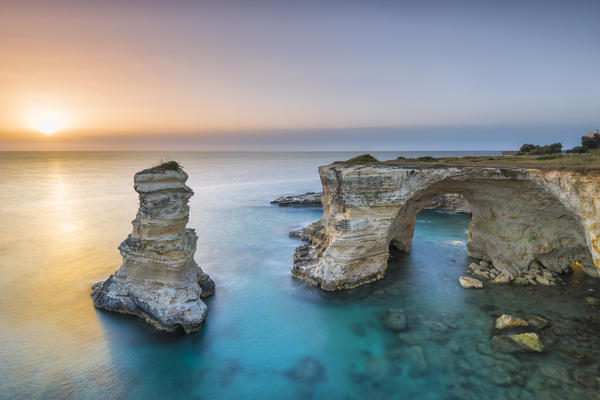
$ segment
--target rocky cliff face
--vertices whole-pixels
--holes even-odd
[[[470,214],[471,210],[468,202],[465,197],[459,194],[439,194],[431,199],[430,203],[424,208],[453,212],[465,213]],[[322,206],[322,193],[308,192],[303,194],[280,197],[272,201],[271,204],[276,204],[280,206]]]
[[[139,316],[157,328],[171,332],[181,327],[188,334],[200,328],[207,314],[207,307],[201,299],[214,293],[214,284],[208,275],[204,273],[194,260],[197,238],[194,230],[185,227],[188,221],[189,211],[188,200],[194,193],[185,183],[188,177],[181,169],[167,170],[156,167],[139,172],[135,176],[135,189],[139,194],[140,205],[136,217],[133,221],[133,232],[120,244],[119,249],[123,259],[123,263],[118,271],[107,279],[94,285],[91,296],[96,307]]]
[[[424,209],[431,209],[452,212],[456,212],[460,213],[471,214],[471,208],[469,204],[467,199],[461,194],[450,193],[448,194],[441,194],[436,196],[432,198],[430,202]]]
[[[413,168],[387,164],[375,164],[353,165],[333,164],[319,168],[323,189],[324,218],[305,229],[301,236],[311,244],[298,247],[294,258],[293,275],[328,290],[351,288],[382,278],[386,270],[390,245],[407,252],[410,248],[417,213],[424,208],[439,194],[456,193],[467,199],[472,211],[467,248],[470,256],[489,261],[510,280],[529,273],[529,269],[546,269],[555,273],[566,271],[572,263],[582,266],[587,273],[597,275],[600,268],[600,250],[598,243],[600,232],[600,174],[596,171],[548,170],[516,168],[470,167],[447,167]]]

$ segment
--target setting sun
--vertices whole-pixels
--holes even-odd
[[[32,112],[29,118],[29,124],[31,128],[35,130],[43,133],[49,135],[55,132],[65,128],[65,118],[58,112],[54,110],[37,110],[39,111]]]

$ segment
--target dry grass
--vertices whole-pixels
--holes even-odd
[[[411,158],[384,161],[385,164],[420,167],[429,166],[437,167],[452,166],[513,167],[519,167],[549,169],[600,169],[600,153],[596,151],[592,153],[576,154],[554,154],[535,156],[477,156],[455,157],[445,157],[427,160],[409,159]]]
[[[548,154],[535,156],[527,155],[495,156],[480,156],[448,157],[436,158],[430,157],[408,158],[399,157],[397,160],[377,161],[369,155],[364,155],[345,161],[337,161],[333,164],[343,164],[347,165],[362,164],[374,164],[395,165],[418,168],[429,167],[471,167],[476,166],[487,167],[522,168],[557,169],[567,169],[583,171],[588,170],[600,170],[600,151],[596,150],[589,153],[578,154],[576,153]]]

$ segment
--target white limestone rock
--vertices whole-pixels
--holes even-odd
[[[307,234],[305,238],[309,243],[294,258],[292,275],[328,290],[348,289],[384,278],[391,245],[402,251],[410,251],[417,213],[430,204],[432,198],[440,194],[451,193],[461,194],[469,203],[472,213],[467,248],[470,256],[490,262],[505,282],[508,273],[509,282],[526,272],[533,261],[533,268],[561,273],[569,270],[573,261],[583,266],[585,272],[594,275],[600,266],[600,173],[594,170],[476,167],[408,167],[391,163],[343,164],[336,163],[319,168],[323,189],[323,218],[315,226],[313,237]],[[530,275],[538,276],[533,270]]]
[[[207,313],[207,307],[201,298],[214,294],[214,283],[210,278],[194,261],[197,239],[195,231],[186,227],[189,216],[188,200],[194,193],[185,183],[188,177],[186,173],[179,168],[173,170],[156,167],[136,173],[134,178],[135,189],[139,194],[140,204],[138,212],[132,223],[134,231],[118,246],[124,261],[120,269],[106,280],[95,284],[91,294],[95,307],[138,316],[159,329],[169,331],[174,331],[180,328],[189,333],[196,331],[201,327]]]
[[[507,314],[503,314],[495,320],[495,329],[504,329],[520,327],[525,327],[529,325],[527,321],[521,319]]]
[[[460,276],[459,279],[459,284],[464,288],[483,288],[483,283],[479,280],[471,277],[465,276]]]

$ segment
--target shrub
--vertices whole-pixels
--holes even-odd
[[[595,134],[590,137],[591,136],[583,136],[581,139],[582,146],[585,151],[586,152],[590,152],[588,151],[600,148],[600,134],[595,133]]]
[[[527,144],[522,145],[518,153],[516,154],[521,155],[526,154],[535,155],[550,154],[554,154],[562,152],[562,144],[559,142],[548,145],[541,146],[537,145]]]
[[[369,154],[364,154],[352,158],[346,161],[346,163],[352,164],[356,163],[373,162],[379,162],[376,158]]]
[[[167,162],[163,162],[155,167],[154,168],[154,169],[163,170],[177,170],[181,169],[181,167],[178,162],[174,161],[165,161]]]
[[[161,162],[160,164],[148,169],[141,171],[143,173],[166,172],[165,171],[173,170],[177,171],[178,170],[182,170],[181,166],[178,162],[174,161],[164,161],[166,162]]]
[[[520,148],[519,153],[522,153],[527,154],[531,152],[537,147],[540,147],[532,144],[523,144]]]
[[[396,160],[405,160],[406,158],[407,157],[400,156],[396,158],[398,159]]]
[[[584,153],[587,151],[581,146],[576,146],[571,149],[566,150],[567,153]]]

